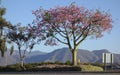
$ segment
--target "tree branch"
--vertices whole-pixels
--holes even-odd
[[[51,28],[54,28],[56,32],[60,34],[63,38],[66,38],[65,34],[66,35],[64,32],[65,31],[63,31],[58,27],[56,26],[58,25],[53,24],[55,25],[51,25],[54,27]]]
[[[74,40],[76,41],[80,39],[84,33],[84,30],[85,32],[90,25],[86,26],[88,27],[82,29],[82,34],[81,32],[80,37],[79,35],[77,39]]]
[[[70,50],[72,51],[72,47],[70,43],[70,39],[68,35],[68,32],[65,26],[64,26],[66,34],[67,44],[68,45]]]
[[[62,31],[58,26],[58,30],[64,34],[65,35],[67,34],[63,32],[65,31]]]
[[[56,40],[62,43],[67,45],[67,43],[62,41],[58,38],[55,36],[53,36]]]
[[[90,29],[90,25],[86,26],[88,27],[88,30],[84,37],[76,44],[78,46],[88,35]],[[85,30],[86,30],[86,29],[85,28]]]
[[[76,45],[76,41],[75,38],[76,40],[75,34],[75,30],[76,29],[72,28],[72,32],[73,40],[73,44],[74,48],[73,46],[74,50]],[[72,26],[74,26],[73,24]]]
[[[64,31],[59,31],[56,29],[55,29],[57,33],[63,37],[64,38],[66,38],[66,36],[62,34],[63,32]]]

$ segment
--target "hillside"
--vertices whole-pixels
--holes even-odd
[[[60,48],[62,49],[53,50],[55,51],[42,55],[38,55],[27,58],[26,57],[26,61],[27,63],[32,62],[57,62],[55,61],[61,62],[65,62],[69,60],[72,61],[72,55],[68,48]],[[99,50],[90,51],[81,49],[78,50],[78,56],[77,54],[78,59],[80,59],[82,63],[88,62],[95,63],[97,62],[102,63],[102,53],[111,53],[109,51],[105,49]],[[114,54],[114,63],[120,63],[120,54]]]
[[[52,52],[48,53],[43,52],[39,51],[32,51],[31,54],[28,55],[25,60],[25,63],[42,62],[57,62],[55,61],[60,62],[65,62],[69,60],[70,61],[72,61],[72,55],[69,49],[67,48],[60,48],[62,49],[57,49]],[[78,52],[78,56],[77,54],[78,59],[80,59],[82,63],[89,63],[87,62],[95,63],[97,62],[102,63],[102,53],[110,53],[109,51],[105,49],[99,50],[90,51],[88,50],[79,49]],[[1,66],[17,63],[19,60],[18,51],[15,51],[13,55],[12,54],[10,57],[9,52],[6,53],[4,58],[1,58],[0,56],[0,65],[3,65]],[[114,63],[120,63],[120,54],[114,54]]]

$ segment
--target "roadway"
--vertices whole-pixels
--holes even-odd
[[[0,73],[0,75],[120,75],[120,72],[7,72],[5,73]]]

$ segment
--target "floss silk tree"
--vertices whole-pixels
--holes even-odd
[[[39,36],[40,38],[45,40],[45,45],[49,45],[53,46],[58,44],[55,42],[59,42],[68,46],[70,51],[72,52],[72,59],[73,65],[77,65],[77,54],[78,48],[80,45],[88,36],[93,38],[101,38],[103,36],[103,32],[107,32],[111,30],[112,28],[112,22],[111,15],[107,12],[102,12],[99,10],[89,10],[83,7],[78,6],[74,4],[69,5],[71,6],[66,6],[51,8],[49,10],[45,10],[42,8],[39,9],[35,11],[33,11],[33,13],[36,17],[36,18],[33,22],[34,26],[32,27],[31,25],[29,31],[35,35]]]

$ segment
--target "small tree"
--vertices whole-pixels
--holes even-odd
[[[21,67],[25,69],[24,64],[24,59],[26,56],[27,52],[29,52],[30,53],[36,43],[35,42],[35,37],[31,34],[33,33],[30,33],[26,30],[28,30],[27,27],[21,27],[18,25],[13,28],[15,29],[10,30],[8,34],[7,35],[10,40],[16,44],[19,52],[20,63]],[[13,48],[12,49],[13,51]]]
[[[36,20],[33,21],[34,26],[32,27],[31,28],[30,32],[40,36],[41,37],[45,37],[46,40],[45,45],[54,45],[58,44],[55,42],[58,41],[63,44],[68,45],[69,49],[72,53],[73,58],[73,65],[77,65],[77,55],[78,47],[82,42],[83,41],[89,36],[97,38],[99,38],[103,36],[103,32],[110,31],[112,27],[111,22],[112,24],[112,20],[110,14],[106,12],[105,13],[100,11],[101,10],[90,10],[83,8],[85,7],[80,7],[74,4],[69,5],[71,6],[67,6],[52,8],[48,10],[45,10],[41,8],[35,11],[33,11],[33,13],[36,17]]]

